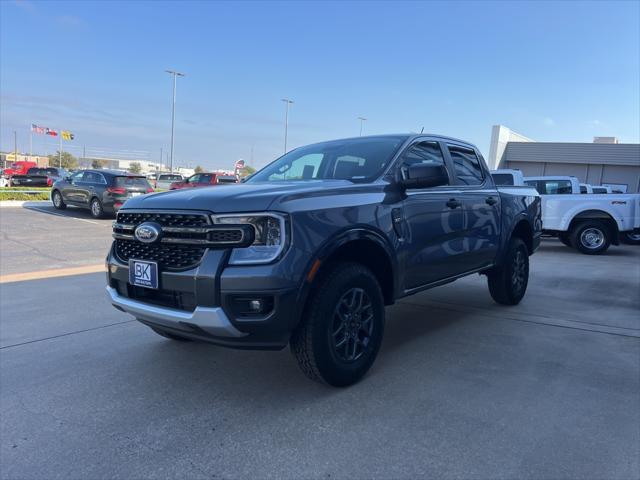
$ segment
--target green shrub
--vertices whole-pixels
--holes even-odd
[[[17,191],[26,190],[41,191],[45,191],[47,192],[51,190],[51,187],[0,187],[0,192],[6,192]]]
[[[40,193],[33,194],[25,193],[18,191],[8,191],[8,189],[2,189],[0,192],[0,201],[9,201],[13,200],[22,201],[32,201],[49,200],[50,196],[48,191],[44,191]]]

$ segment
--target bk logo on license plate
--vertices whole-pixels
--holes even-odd
[[[158,272],[157,263],[153,262],[130,259],[129,262],[129,282],[130,284],[142,287],[156,289],[158,288]]]

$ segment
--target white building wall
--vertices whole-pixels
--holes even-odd
[[[500,168],[500,163],[505,149],[508,142],[533,142],[534,140],[517,133],[502,125],[493,125],[492,130],[489,155],[487,162],[490,170],[494,170]]]

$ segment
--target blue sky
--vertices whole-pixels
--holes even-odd
[[[13,149],[13,131],[17,129],[19,150],[28,150],[30,123],[73,131],[77,139],[64,144],[77,154],[85,144],[90,153],[100,151],[159,159],[161,147],[168,150],[170,132],[171,78],[163,70],[173,67],[188,74],[178,82],[175,159],[178,164],[200,164],[209,168],[228,167],[241,157],[259,167],[283,153],[284,96],[295,100],[290,112],[289,146],[359,135],[359,116],[367,117],[364,134],[428,131],[474,141],[487,156],[491,126],[500,123],[538,141],[591,141],[594,135],[617,135],[623,143],[640,141],[640,2],[631,2],[352,2],[301,3],[291,2],[106,2],[1,1],[0,6],[0,149]],[[57,142],[42,136],[34,136],[34,152],[54,152]]]

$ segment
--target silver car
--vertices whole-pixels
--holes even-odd
[[[177,174],[172,173],[170,174],[160,174],[157,179],[155,183],[155,188],[163,190],[169,190],[172,183],[177,182],[183,181],[184,179],[183,175]]]

